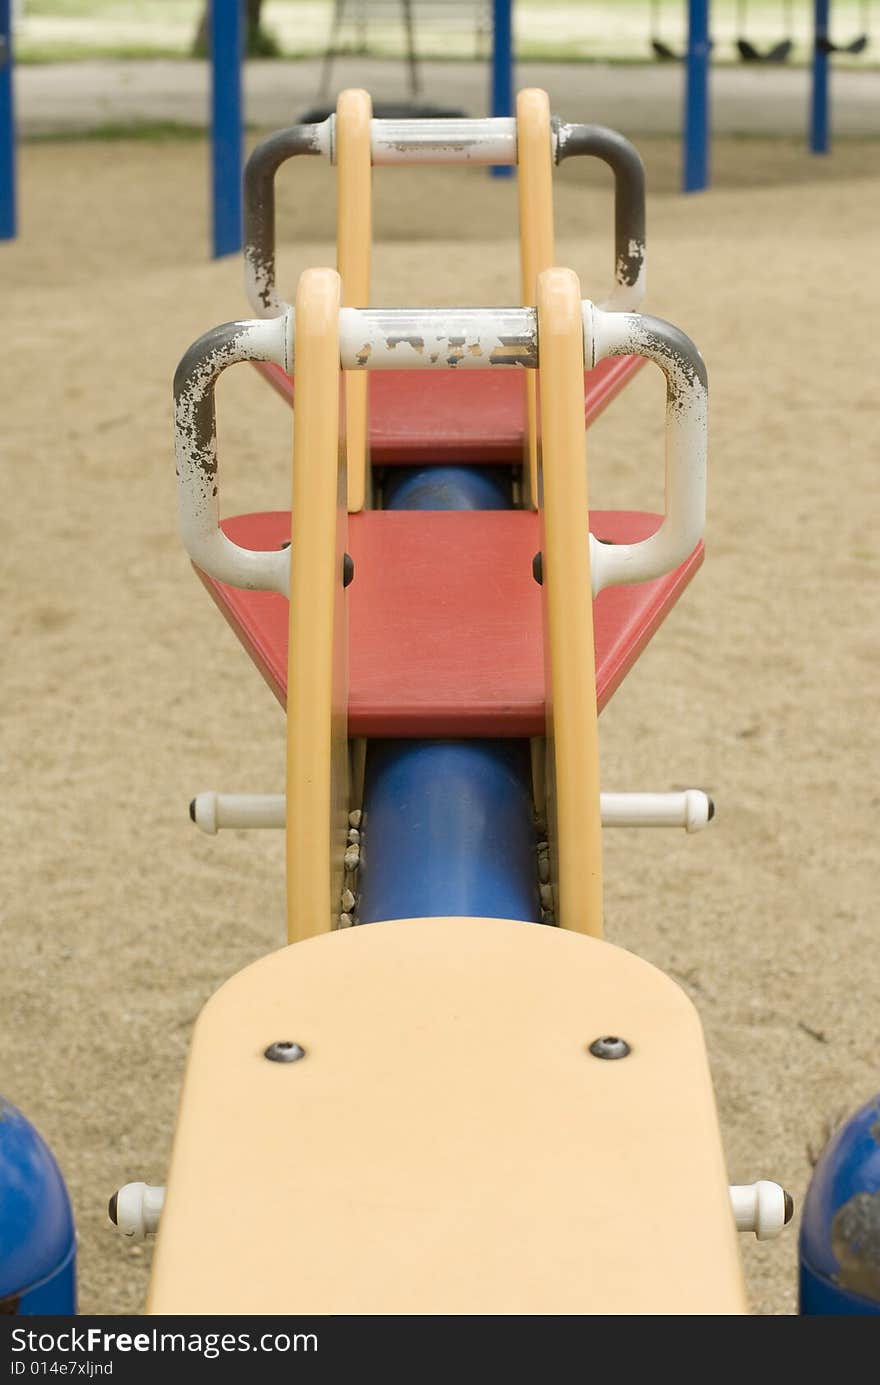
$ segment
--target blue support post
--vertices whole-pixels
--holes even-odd
[[[688,0],[688,33],[685,67],[683,190],[688,193],[705,189],[709,183],[710,116],[709,87],[710,40],[709,35],[709,0]]]
[[[242,244],[243,101],[242,96],[242,61],[244,45],[243,0],[211,0],[210,28],[212,164],[212,213],[213,257],[218,258],[240,252]]]
[[[815,154],[827,154],[830,148],[829,119],[829,54],[825,45],[828,37],[830,13],[830,0],[814,0],[814,32],[810,118],[810,149]]]
[[[11,0],[0,0],[0,240],[15,239],[17,228],[16,201],[16,168],[15,125],[13,91],[13,54]]]
[[[494,117],[508,117],[514,114],[513,89],[513,29],[512,22],[513,0],[493,0],[493,50],[492,54],[490,115]],[[490,173],[494,177],[510,177],[514,173],[511,166],[493,166]]]

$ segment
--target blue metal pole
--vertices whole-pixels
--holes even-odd
[[[17,228],[16,201],[16,169],[15,124],[13,90],[13,57],[11,0],[0,0],[0,240],[15,239]]]
[[[491,93],[490,114],[494,117],[509,117],[514,113],[513,92],[513,27],[512,22],[513,0],[493,0],[493,45],[491,75]],[[494,177],[510,177],[514,173],[511,166],[493,166],[490,173]]]
[[[830,14],[830,0],[814,0],[814,33],[810,119],[810,148],[813,153],[822,154],[828,153],[830,149],[829,110],[829,54],[824,43],[828,37]]]
[[[709,183],[710,118],[709,85],[710,42],[709,35],[709,0],[688,0],[688,34],[685,69],[683,189],[686,193],[705,189]]]
[[[242,249],[243,102],[242,98],[243,0],[211,0],[210,27],[212,164],[212,233],[214,258],[237,253]]]

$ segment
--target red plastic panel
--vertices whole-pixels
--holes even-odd
[[[349,547],[356,569],[349,591],[350,645],[349,733],[356,737],[527,737],[544,733],[544,681],[540,592],[532,576],[532,559],[539,546],[538,517],[527,511],[438,512],[375,511],[349,516]],[[676,572],[651,582],[608,589],[597,598],[594,615],[598,706],[602,709],[703,560],[702,543]],[[286,698],[287,602],[277,594],[237,590],[199,574],[282,704]],[[225,533],[242,546],[258,549],[279,548],[290,536],[289,512],[244,515],[224,522]],[[591,529],[600,538],[626,543],[645,538],[659,526],[660,516],[629,512],[592,512]]]
[[[370,456],[373,465],[416,465],[424,463],[487,464],[520,463],[522,456],[525,425],[525,395],[521,373],[510,368],[496,371],[373,371],[370,383]],[[639,357],[610,358],[585,374],[585,421],[589,425],[645,362]],[[258,363],[257,367],[287,401],[293,403],[294,381],[276,364]]]

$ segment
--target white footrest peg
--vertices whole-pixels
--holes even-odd
[[[711,798],[702,790],[690,789],[682,792],[658,793],[602,793],[600,797],[602,825],[608,827],[682,827],[690,833],[702,830],[714,817],[714,805]],[[286,820],[286,803],[284,794],[225,794],[206,791],[197,795],[190,803],[190,818],[205,834],[214,835],[222,828],[284,828]]]
[[[689,834],[701,830],[712,820],[715,812],[713,800],[703,790],[689,789],[681,792],[653,793],[602,793],[600,797],[602,825],[608,827],[683,827]]]
[[[729,1191],[737,1230],[741,1232],[753,1232],[758,1240],[770,1239],[777,1236],[792,1219],[794,1208],[792,1196],[778,1184],[767,1180],[762,1180],[750,1185],[731,1185]]]
[[[134,1182],[125,1185],[116,1192],[110,1200],[108,1211],[109,1218],[123,1236],[133,1241],[141,1241],[157,1232],[165,1197],[165,1187],[148,1185],[142,1182]]]
[[[199,794],[191,801],[189,810],[191,819],[205,834],[214,835],[222,828],[284,828],[286,820],[286,803],[284,794],[223,794],[212,791],[206,791]]]

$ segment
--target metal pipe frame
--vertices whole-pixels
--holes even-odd
[[[335,114],[319,124],[299,125],[277,132],[259,144],[248,159],[244,176],[244,249],[246,294],[251,308],[260,317],[278,316],[287,305],[278,294],[276,283],[276,228],[274,180],[281,165],[297,156],[320,156],[336,164]],[[552,157],[557,164],[574,157],[598,157],[611,168],[615,181],[615,263],[612,290],[602,301],[602,306],[611,311],[636,309],[644,296],[646,253],[645,177],[641,158],[632,144],[616,132],[596,125],[567,124],[554,119],[551,128]],[[412,164],[486,164],[497,168],[517,163],[516,120],[507,117],[476,120],[371,120],[371,153],[373,166]]]
[[[583,301],[584,363],[590,368],[609,355],[639,355],[657,364],[667,378],[666,421],[665,518],[658,532],[638,544],[609,546],[590,536],[593,595],[608,585],[648,580],[676,568],[700,540],[705,522],[707,441],[707,375],[696,345],[674,326],[659,319],[632,313],[608,312]],[[274,319],[232,322],[207,333],[186,352],[175,376],[175,427],[180,523],[183,540],[195,564],[219,581],[246,588],[288,592],[289,553],[256,553],[233,544],[219,528],[219,476],[214,391],[220,373],[234,363],[257,360],[274,361],[290,373],[295,362],[295,330],[292,310]],[[341,309],[339,313],[340,366],[345,370],[538,368],[539,362],[538,320],[534,307],[460,309]]]

